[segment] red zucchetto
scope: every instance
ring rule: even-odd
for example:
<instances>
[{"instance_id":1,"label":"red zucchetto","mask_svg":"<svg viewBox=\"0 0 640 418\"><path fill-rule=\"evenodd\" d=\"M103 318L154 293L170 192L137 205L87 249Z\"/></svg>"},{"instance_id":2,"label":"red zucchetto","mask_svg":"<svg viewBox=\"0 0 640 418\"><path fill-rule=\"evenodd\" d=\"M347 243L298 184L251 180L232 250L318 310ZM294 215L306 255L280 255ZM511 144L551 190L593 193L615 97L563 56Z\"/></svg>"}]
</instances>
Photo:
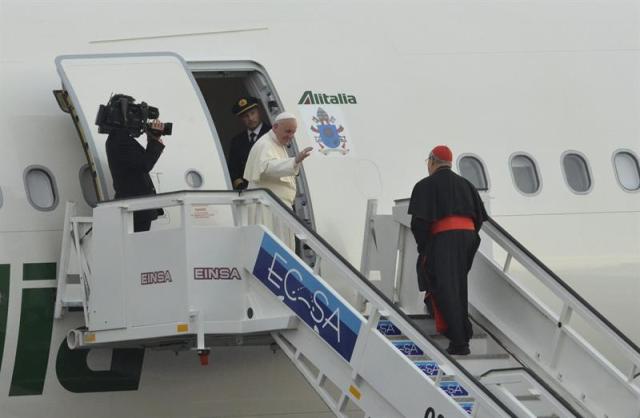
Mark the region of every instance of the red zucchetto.
<instances>
[{"instance_id":1,"label":"red zucchetto","mask_svg":"<svg viewBox=\"0 0 640 418\"><path fill-rule=\"evenodd\" d=\"M430 155L438 159L439 160L446 162L452 162L453 157L450 148L445 145L439 145L435 147L431 151Z\"/></svg>"}]
</instances>

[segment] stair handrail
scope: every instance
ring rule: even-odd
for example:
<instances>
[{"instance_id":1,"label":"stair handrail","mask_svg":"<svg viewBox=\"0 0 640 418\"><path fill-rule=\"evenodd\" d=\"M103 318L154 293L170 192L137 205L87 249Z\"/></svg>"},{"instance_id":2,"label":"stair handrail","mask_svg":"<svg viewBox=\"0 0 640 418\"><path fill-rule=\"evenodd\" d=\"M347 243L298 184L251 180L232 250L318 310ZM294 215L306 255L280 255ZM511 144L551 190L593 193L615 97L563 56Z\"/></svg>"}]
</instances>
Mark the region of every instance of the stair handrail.
<instances>
[{"instance_id":1,"label":"stair handrail","mask_svg":"<svg viewBox=\"0 0 640 418\"><path fill-rule=\"evenodd\" d=\"M541 280L559 298L569 301L573 310L578 312L611 337L613 341L622 352L627 354L633 365L632 369L627 374L627 383L632 383L634 379L640 376L640 347L632 341L594 307L531 252L496 221L493 217L488 217L487 221L483 223L481 230L490 238L507 252L507 259L502 269L505 274L511 261L510 257L516 258L525 268L531 264L537 269L537 273L532 271L535 277ZM408 201L408 198L394 200L396 204Z\"/></svg>"},{"instance_id":2,"label":"stair handrail","mask_svg":"<svg viewBox=\"0 0 640 418\"><path fill-rule=\"evenodd\" d=\"M494 368L486 371L480 375L480 379L495 374L506 372L520 371L526 374L549 393L553 397L555 401L562 405L566 410L577 417L581 417L581 414L568 402L563 398L549 385L535 373L532 370L525 366L520 366L518 367Z\"/></svg>"},{"instance_id":3,"label":"stair handrail","mask_svg":"<svg viewBox=\"0 0 640 418\"><path fill-rule=\"evenodd\" d=\"M512 411L480 381L463 367L442 348L437 345L430 336L420 329L413 325L412 320L378 289L365 278L359 271L324 239L295 214L291 209L271 191L267 189L259 188L240 191L228 190L185 190L162 193L151 196L143 196L134 198L106 200L98 203L98 207L105 205L120 205L122 209L129 212L181 205L188 200L193 204L237 204L243 201L264 201L277 211L279 217L287 220L302 232L312 237L320 244L320 248L311 248L317 253L319 249L325 251L331 256L338 260L337 264L345 267L352 274L348 275L360 289L355 289L371 302L375 299L370 296L377 297L383 302L382 306L394 317L393 324L400 329L409 329L411 334L420 336L430 344L429 348L437 352L456 373L456 378L460 377L466 390L473 390L476 402L483 401L485 407L494 410L500 411L512 418L517 418L516 414ZM201 195L200 199L189 197ZM215 199L207 198L208 194ZM419 341L413 341L418 345Z\"/></svg>"},{"instance_id":4,"label":"stair handrail","mask_svg":"<svg viewBox=\"0 0 640 418\"><path fill-rule=\"evenodd\" d=\"M571 287L499 224L492 218L483 224L482 231L505 250L509 256L513 257L525 267L532 264L536 271L530 271L556 295L570 304L572 309L578 312L591 321L590 324L597 327L610 336L612 340L623 353L627 353L636 368L629 376L630 383L634 378L634 374L640 371L640 348L624 334L601 313ZM559 326L564 325L559 322Z\"/></svg>"},{"instance_id":5,"label":"stair handrail","mask_svg":"<svg viewBox=\"0 0 640 418\"><path fill-rule=\"evenodd\" d=\"M518 360L520 366L514 367L498 368L490 369L481 374L479 377L481 379L486 376L505 371L512 371L519 370L524 372L534 380L541 386L559 403L571 413L577 417L581 416L579 412L552 387L545 382L541 377L528 367L524 365ZM496 344L515 359L517 358L487 327L471 318L474 325L480 328L495 341Z\"/></svg>"},{"instance_id":6,"label":"stair handrail","mask_svg":"<svg viewBox=\"0 0 640 418\"><path fill-rule=\"evenodd\" d=\"M486 397L484 401L490 400L511 417L518 416L514 413L476 378L464 368L451 356L443 349L436 344L431 337L418 328L414 326L410 318L403 312L387 297L376 287L368 280L364 276L330 244L296 215L290 207L289 207L270 190L261 188L259 189L249 189L242 191L239 195L259 192L267 196L267 200L272 204L277 204L278 209L287 214L283 218L293 222L306 233L309 234L320 243L324 250L328 252L350 271L351 277L357 279L356 283L360 285L364 285L365 289L372 292L384 302L384 309L389 309L403 321L401 323L396 320L392 321L397 328L410 328L414 333L418 334L422 337L451 364L457 373L461 373L475 387L480 389ZM362 294L367 300L372 301L370 295ZM318 248L311 248L317 252Z\"/></svg>"}]
</instances>

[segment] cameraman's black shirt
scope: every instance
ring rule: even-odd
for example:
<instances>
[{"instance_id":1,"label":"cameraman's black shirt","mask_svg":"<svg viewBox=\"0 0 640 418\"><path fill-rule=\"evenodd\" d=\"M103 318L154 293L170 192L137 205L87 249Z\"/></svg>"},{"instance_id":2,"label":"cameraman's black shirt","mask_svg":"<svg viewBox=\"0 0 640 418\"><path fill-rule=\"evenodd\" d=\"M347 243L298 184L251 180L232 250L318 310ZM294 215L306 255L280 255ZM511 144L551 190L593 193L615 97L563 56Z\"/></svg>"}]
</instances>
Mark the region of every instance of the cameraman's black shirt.
<instances>
[{"instance_id":1,"label":"cameraman's black shirt","mask_svg":"<svg viewBox=\"0 0 640 418\"><path fill-rule=\"evenodd\" d=\"M106 143L106 148L108 163L112 175L115 199L145 195L151 195L156 193L149 173L159 158L165 146L156 140L148 141L146 149L141 145L125 130L116 130L109 134Z\"/></svg>"}]
</instances>

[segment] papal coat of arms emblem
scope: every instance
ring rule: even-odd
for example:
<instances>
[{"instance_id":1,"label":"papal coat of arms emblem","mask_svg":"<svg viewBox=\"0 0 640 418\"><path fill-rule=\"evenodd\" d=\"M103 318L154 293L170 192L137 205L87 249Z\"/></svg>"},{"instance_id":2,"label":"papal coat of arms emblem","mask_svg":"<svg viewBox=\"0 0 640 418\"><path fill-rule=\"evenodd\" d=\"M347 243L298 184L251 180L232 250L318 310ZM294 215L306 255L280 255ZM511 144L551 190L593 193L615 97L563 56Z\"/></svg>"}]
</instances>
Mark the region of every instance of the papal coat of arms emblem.
<instances>
[{"instance_id":1,"label":"papal coat of arms emblem","mask_svg":"<svg viewBox=\"0 0 640 418\"><path fill-rule=\"evenodd\" d=\"M323 109L319 107L316 114L312 119L314 124L310 128L314 134L314 138L316 142L320 147L319 151L325 155L326 155L332 152L339 152L343 155L345 155L350 151L347 147L347 140L346 136L342 134L344 131L344 127L336 123L335 117L331 116Z\"/></svg>"}]
</instances>

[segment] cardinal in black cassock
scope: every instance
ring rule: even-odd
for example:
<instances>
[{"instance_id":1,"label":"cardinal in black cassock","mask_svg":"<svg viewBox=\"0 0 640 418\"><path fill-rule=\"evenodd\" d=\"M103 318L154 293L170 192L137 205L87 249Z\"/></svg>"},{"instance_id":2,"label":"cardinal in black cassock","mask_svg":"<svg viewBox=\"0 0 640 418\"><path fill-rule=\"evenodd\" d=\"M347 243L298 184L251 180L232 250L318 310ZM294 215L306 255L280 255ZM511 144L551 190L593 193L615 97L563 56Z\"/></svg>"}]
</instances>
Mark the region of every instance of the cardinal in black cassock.
<instances>
[{"instance_id":1,"label":"cardinal in black cassock","mask_svg":"<svg viewBox=\"0 0 640 418\"><path fill-rule=\"evenodd\" d=\"M483 203L475 187L467 180L451 171L452 152L447 146L439 145L432 150L427 161L429 176L419 181L413 188L408 213L412 215L411 228L417 244L419 256L418 263L418 279L419 289L426 292L425 303L429 304L429 297L433 298L436 308L436 317L441 314L447 327L443 334L451 341L447 350L451 354L465 355L470 353L468 343L473 334L471 323L468 318L467 277L480 242L478 233L487 216Z\"/></svg>"}]
</instances>

